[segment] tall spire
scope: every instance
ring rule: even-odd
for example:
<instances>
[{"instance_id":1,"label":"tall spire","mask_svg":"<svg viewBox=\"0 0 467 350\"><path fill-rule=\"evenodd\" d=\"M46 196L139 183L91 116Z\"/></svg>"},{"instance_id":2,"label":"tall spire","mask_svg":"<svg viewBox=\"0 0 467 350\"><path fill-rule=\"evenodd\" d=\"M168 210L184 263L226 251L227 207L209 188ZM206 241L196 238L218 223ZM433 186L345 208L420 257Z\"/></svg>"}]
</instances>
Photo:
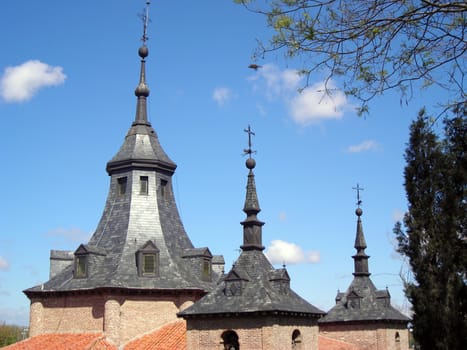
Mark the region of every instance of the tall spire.
<instances>
[{"instance_id":1,"label":"tall spire","mask_svg":"<svg viewBox=\"0 0 467 350\"><path fill-rule=\"evenodd\" d=\"M133 125L150 125L148 121L147 114L147 97L149 96L150 90L146 84L145 63L145 59L148 55L149 52L145 42L148 40L147 31L148 24L149 18L149 9L150 1L146 1L146 5L145 12L141 16L143 23L143 34L142 39L143 45L139 48L138 53L141 58L140 78L139 83L135 90L135 94L137 97L137 106L135 120Z\"/></svg>"},{"instance_id":2,"label":"tall spire","mask_svg":"<svg viewBox=\"0 0 467 350\"><path fill-rule=\"evenodd\" d=\"M355 242L354 247L357 251L356 255L353 256L354 262L354 276L370 276L368 265L369 256L364 252L367 247L362 227L361 216L363 212L360 207L362 203L360 196L360 191L364 189L357 184L357 187L353 188L357 191L357 208L355 212L358 218L357 221L357 226Z\"/></svg>"},{"instance_id":3,"label":"tall spire","mask_svg":"<svg viewBox=\"0 0 467 350\"><path fill-rule=\"evenodd\" d=\"M246 161L246 166L249 171L246 192L246 196L243 211L246 213L247 217L241 224L243 225L243 244L241 247L242 250L264 250L264 246L262 244L262 226L265 224L257 219L257 215L261 210L259 206L256 189L253 170L257 164L251 155L256 152L251 149L251 136L255 135L251 130L250 126L248 124L248 128L244 130L248 135L248 149L244 149L244 154L248 154L248 158Z\"/></svg>"}]
</instances>

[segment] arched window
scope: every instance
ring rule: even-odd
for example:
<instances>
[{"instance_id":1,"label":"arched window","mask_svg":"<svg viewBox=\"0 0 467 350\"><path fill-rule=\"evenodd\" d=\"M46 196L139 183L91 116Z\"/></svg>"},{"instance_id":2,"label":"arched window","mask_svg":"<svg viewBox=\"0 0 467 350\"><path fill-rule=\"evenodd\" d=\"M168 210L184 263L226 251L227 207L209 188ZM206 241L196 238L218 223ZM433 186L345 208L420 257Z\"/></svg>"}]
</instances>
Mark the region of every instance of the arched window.
<instances>
[{"instance_id":1,"label":"arched window","mask_svg":"<svg viewBox=\"0 0 467 350\"><path fill-rule=\"evenodd\" d=\"M292 336L292 349L295 350L301 350L302 348L302 337L300 331L297 329L293 331Z\"/></svg>"},{"instance_id":2,"label":"arched window","mask_svg":"<svg viewBox=\"0 0 467 350\"><path fill-rule=\"evenodd\" d=\"M230 330L228 331L223 332L222 337L223 342L224 346L224 350L240 350L237 332Z\"/></svg>"},{"instance_id":3,"label":"arched window","mask_svg":"<svg viewBox=\"0 0 467 350\"><path fill-rule=\"evenodd\" d=\"M400 336L399 332L396 332L395 335L396 350L400 350L401 348L400 340Z\"/></svg>"}]
</instances>

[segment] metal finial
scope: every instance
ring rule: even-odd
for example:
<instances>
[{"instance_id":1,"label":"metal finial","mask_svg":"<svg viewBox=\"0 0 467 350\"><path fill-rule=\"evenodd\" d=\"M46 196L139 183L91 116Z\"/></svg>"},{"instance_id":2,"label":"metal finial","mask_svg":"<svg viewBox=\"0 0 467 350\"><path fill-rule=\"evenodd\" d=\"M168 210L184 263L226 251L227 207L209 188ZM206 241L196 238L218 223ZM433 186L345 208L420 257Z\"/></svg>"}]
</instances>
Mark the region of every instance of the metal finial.
<instances>
[{"instance_id":1,"label":"metal finial","mask_svg":"<svg viewBox=\"0 0 467 350\"><path fill-rule=\"evenodd\" d=\"M357 191L357 202L356 204L359 209L362 203L362 201L360 197L360 191L362 191L365 189L361 187L360 187L358 183L357 182L357 186L352 188Z\"/></svg>"},{"instance_id":2,"label":"metal finial","mask_svg":"<svg viewBox=\"0 0 467 350\"><path fill-rule=\"evenodd\" d=\"M256 153L256 151L253 151L251 147L252 147L251 137L252 135L255 136L255 133L251 131L251 128L249 124L247 129L244 129L244 132L248 133L248 149L244 149L244 155L247 154L249 155L249 158L251 158L251 154Z\"/></svg>"},{"instance_id":3,"label":"metal finial","mask_svg":"<svg viewBox=\"0 0 467 350\"><path fill-rule=\"evenodd\" d=\"M150 1L146 1L146 8L145 8L143 13L139 15L141 16L140 17L143 22L143 35L141 39L143 43L143 45L146 45L146 41L150 38L147 35L147 31L149 20L149 9Z\"/></svg>"}]
</instances>

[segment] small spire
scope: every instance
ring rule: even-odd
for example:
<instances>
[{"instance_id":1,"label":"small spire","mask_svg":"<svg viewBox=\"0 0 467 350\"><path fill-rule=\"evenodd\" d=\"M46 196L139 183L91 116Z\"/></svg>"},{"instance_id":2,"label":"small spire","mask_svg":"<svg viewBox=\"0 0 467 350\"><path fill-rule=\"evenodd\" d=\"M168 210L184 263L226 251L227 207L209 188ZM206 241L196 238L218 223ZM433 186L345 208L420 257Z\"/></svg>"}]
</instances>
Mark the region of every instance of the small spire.
<instances>
[{"instance_id":1,"label":"small spire","mask_svg":"<svg viewBox=\"0 0 467 350\"><path fill-rule=\"evenodd\" d=\"M364 252L367 247L363 231L361 217L363 213L362 209L360 207L362 203L360 196L360 191L364 189L360 187L358 183L356 187L352 188L357 191L357 209L354 211L358 218L357 221L357 226L355 242L354 247L357 251L356 255L353 256L354 262L354 276L369 276L368 262L369 256Z\"/></svg>"},{"instance_id":2,"label":"small spire","mask_svg":"<svg viewBox=\"0 0 467 350\"><path fill-rule=\"evenodd\" d=\"M141 58L141 63L140 76L139 83L135 90L135 95L137 98L137 106L135 120L133 125L141 124L146 125L150 125L148 121L147 112L147 98L150 94L150 90L146 84L145 62L145 58L147 57L149 52L146 43L148 39L147 33L149 18L149 9L150 1L146 1L146 5L145 12L140 16L143 22L143 34L141 39L144 44L139 48L138 53Z\"/></svg>"},{"instance_id":3,"label":"small spire","mask_svg":"<svg viewBox=\"0 0 467 350\"><path fill-rule=\"evenodd\" d=\"M246 161L246 166L249 171L246 192L245 204L243 210L247 215L246 220L240 223L243 225L243 244L241 247L242 250L264 250L264 246L262 246L262 226L265 224L257 219L257 215L261 210L259 206L256 189L253 170L255 168L256 164L255 160L251 157L252 154L257 152L252 150L251 135L255 136L255 133L251 131L250 124L244 131L248 134L248 149L244 149L244 154L248 154L250 156Z\"/></svg>"}]
</instances>

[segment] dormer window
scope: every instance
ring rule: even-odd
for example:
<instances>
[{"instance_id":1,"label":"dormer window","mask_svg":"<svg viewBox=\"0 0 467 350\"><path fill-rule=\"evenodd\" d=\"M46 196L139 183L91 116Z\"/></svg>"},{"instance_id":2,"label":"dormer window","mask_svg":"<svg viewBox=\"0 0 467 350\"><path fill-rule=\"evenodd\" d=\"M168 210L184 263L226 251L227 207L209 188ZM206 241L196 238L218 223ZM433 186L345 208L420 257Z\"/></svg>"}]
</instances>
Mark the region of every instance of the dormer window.
<instances>
[{"instance_id":1,"label":"dormer window","mask_svg":"<svg viewBox=\"0 0 467 350\"><path fill-rule=\"evenodd\" d=\"M74 277L77 278L86 278L87 276L87 255L77 255L75 258L75 264Z\"/></svg>"},{"instance_id":2,"label":"dormer window","mask_svg":"<svg viewBox=\"0 0 467 350\"><path fill-rule=\"evenodd\" d=\"M202 262L202 279L205 281L211 281L211 259L204 258Z\"/></svg>"},{"instance_id":3,"label":"dormer window","mask_svg":"<svg viewBox=\"0 0 467 350\"><path fill-rule=\"evenodd\" d=\"M150 253L143 253L142 258L142 271L143 275L155 275L156 271L156 254Z\"/></svg>"},{"instance_id":4,"label":"dormer window","mask_svg":"<svg viewBox=\"0 0 467 350\"><path fill-rule=\"evenodd\" d=\"M146 176L140 176L140 194L143 195L148 195L148 177Z\"/></svg>"},{"instance_id":5,"label":"dormer window","mask_svg":"<svg viewBox=\"0 0 467 350\"><path fill-rule=\"evenodd\" d=\"M127 177L122 177L117 179L118 189L117 188L118 194L120 196L125 194L126 192L127 181Z\"/></svg>"},{"instance_id":6,"label":"dormer window","mask_svg":"<svg viewBox=\"0 0 467 350\"><path fill-rule=\"evenodd\" d=\"M138 276L143 277L154 277L159 276L159 250L155 244L151 241L147 241L136 253L136 260L137 264Z\"/></svg>"},{"instance_id":7,"label":"dormer window","mask_svg":"<svg viewBox=\"0 0 467 350\"><path fill-rule=\"evenodd\" d=\"M90 275L92 266L96 266L106 254L105 250L96 246L90 245L81 244L78 248L74 253L74 278L86 278Z\"/></svg>"}]
</instances>

